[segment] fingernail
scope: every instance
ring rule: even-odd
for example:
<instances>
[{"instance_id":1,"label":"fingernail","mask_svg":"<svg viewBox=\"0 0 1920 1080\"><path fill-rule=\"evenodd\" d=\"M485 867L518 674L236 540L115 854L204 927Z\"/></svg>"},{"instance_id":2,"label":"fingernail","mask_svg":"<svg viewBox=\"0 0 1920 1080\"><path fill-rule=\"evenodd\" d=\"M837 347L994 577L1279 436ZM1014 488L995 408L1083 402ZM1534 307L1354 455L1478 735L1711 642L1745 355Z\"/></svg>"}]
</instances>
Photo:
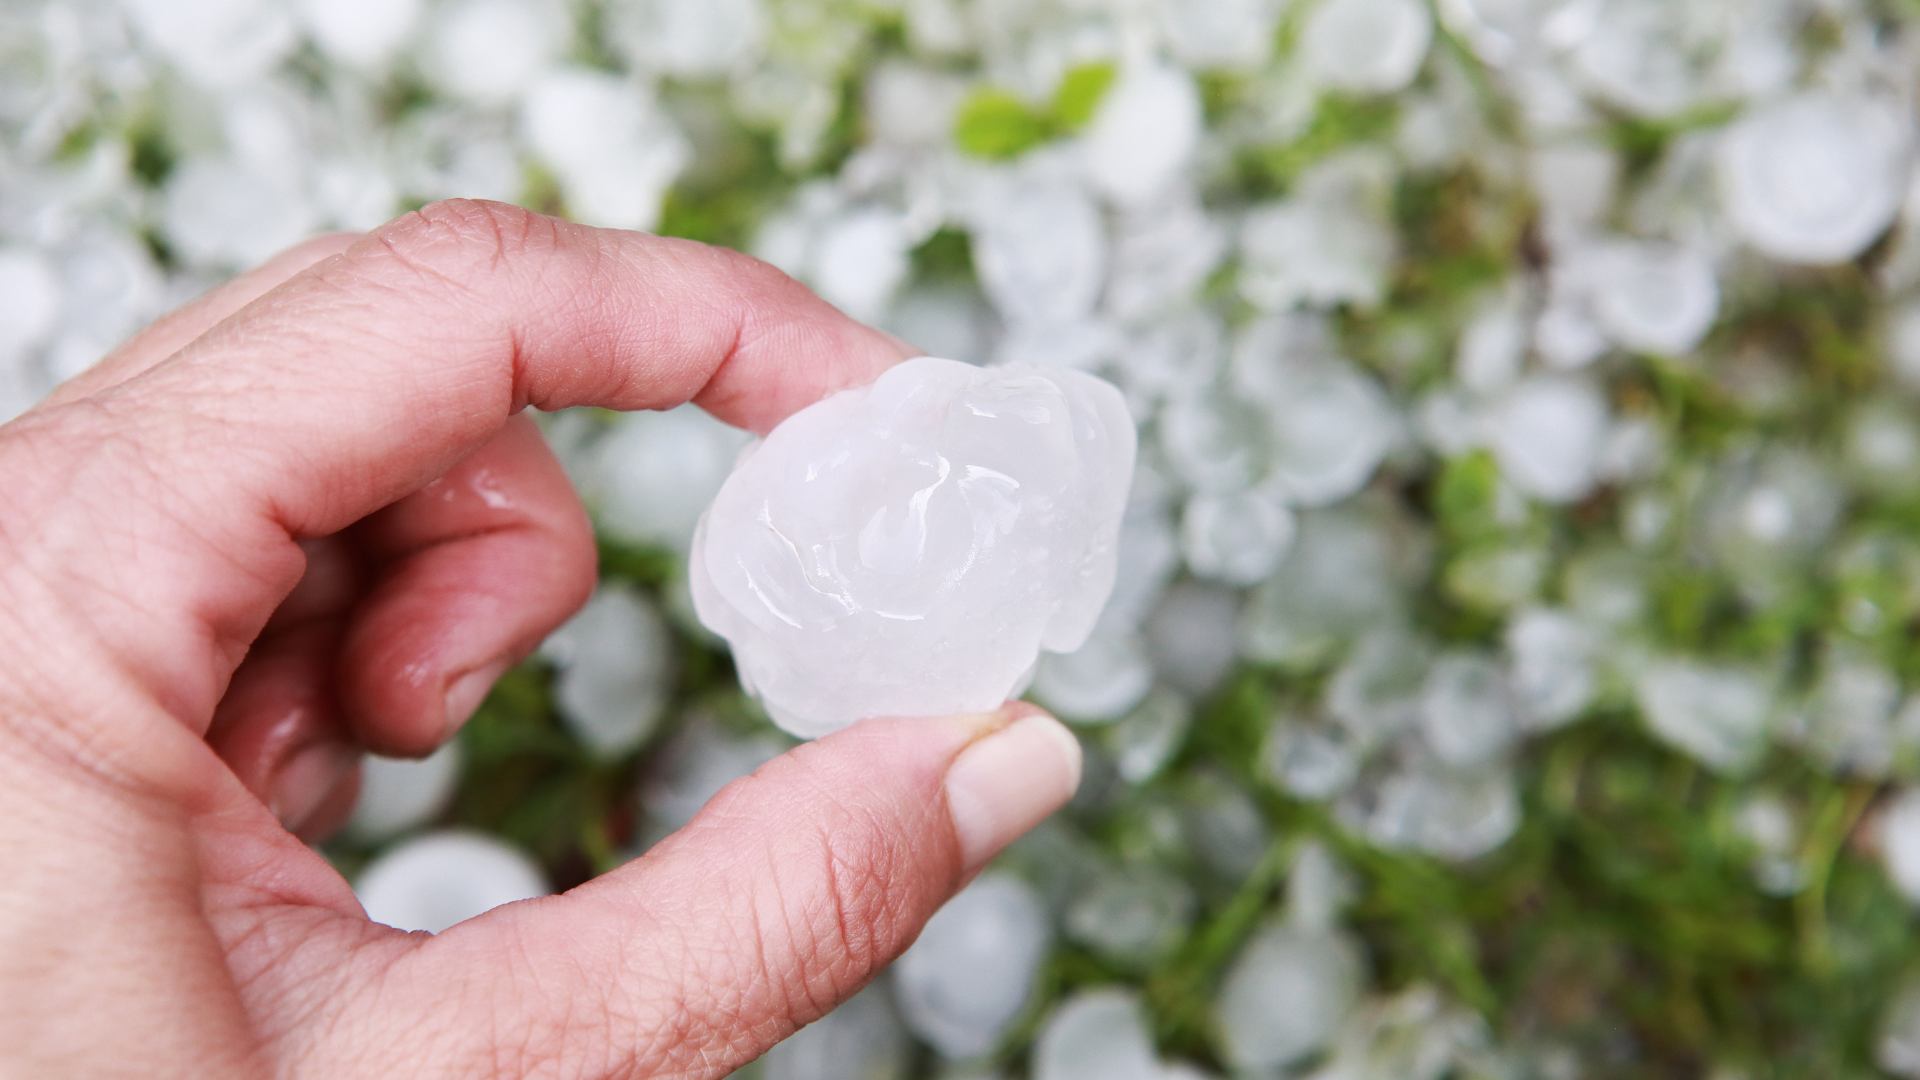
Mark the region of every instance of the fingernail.
<instances>
[{"instance_id":1,"label":"fingernail","mask_svg":"<svg viewBox=\"0 0 1920 1080\"><path fill-rule=\"evenodd\" d=\"M489 664L457 677L450 683L445 693L445 734L450 737L471 717L485 699L494 684L510 665L503 661Z\"/></svg>"},{"instance_id":2,"label":"fingernail","mask_svg":"<svg viewBox=\"0 0 1920 1080\"><path fill-rule=\"evenodd\" d=\"M1029 706L1021 708L1017 719L984 736L961 752L947 773L945 787L949 809L967 872L976 871L1007 845L1066 803L1078 787L1082 761L1080 743L1065 727L1047 714Z\"/></svg>"},{"instance_id":3,"label":"fingernail","mask_svg":"<svg viewBox=\"0 0 1920 1080\"><path fill-rule=\"evenodd\" d=\"M287 760L278 770L271 781L268 805L278 820L290 831L298 831L357 764L359 754L350 748L334 742L323 742L306 747Z\"/></svg>"}]
</instances>

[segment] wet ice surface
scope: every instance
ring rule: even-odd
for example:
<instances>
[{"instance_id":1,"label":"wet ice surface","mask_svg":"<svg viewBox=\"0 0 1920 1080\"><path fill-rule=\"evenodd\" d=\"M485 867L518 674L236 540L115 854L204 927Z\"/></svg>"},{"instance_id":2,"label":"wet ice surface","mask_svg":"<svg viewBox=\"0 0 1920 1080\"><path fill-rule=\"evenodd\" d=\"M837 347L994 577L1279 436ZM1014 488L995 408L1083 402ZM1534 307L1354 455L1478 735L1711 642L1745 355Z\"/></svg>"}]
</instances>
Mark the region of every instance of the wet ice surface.
<instances>
[{"instance_id":1,"label":"wet ice surface","mask_svg":"<svg viewBox=\"0 0 1920 1080\"><path fill-rule=\"evenodd\" d=\"M947 1058L971 1058L993 1049L1028 1000L1052 936L1046 913L1032 887L1012 875L992 873L982 876L933 916L911 949L893 967L896 994L908 1026Z\"/></svg>"},{"instance_id":2,"label":"wet ice surface","mask_svg":"<svg viewBox=\"0 0 1920 1080\"><path fill-rule=\"evenodd\" d=\"M1086 640L1114 584L1118 535L1134 463L1134 426L1116 389L1080 372L1019 367L981 368L923 357L893 367L869 387L846 391L795 414L740 460L703 520L689 561L693 593L701 620L731 643L742 681L786 730L809 738L869 716L933 716L994 709L1022 687L1041 650L1070 653Z\"/></svg>"},{"instance_id":3,"label":"wet ice surface","mask_svg":"<svg viewBox=\"0 0 1920 1080\"><path fill-rule=\"evenodd\" d=\"M463 758L459 743L451 740L426 758L413 760L369 756L362 764L360 792L347 827L355 837L379 841L418 826L437 815L453 796Z\"/></svg>"},{"instance_id":4,"label":"wet ice surface","mask_svg":"<svg viewBox=\"0 0 1920 1080\"><path fill-rule=\"evenodd\" d=\"M497 839L475 832L450 830L417 836L389 850L367 866L354 883L355 893L372 921L404 930L440 931L506 903L547 895L551 891L543 871L527 854Z\"/></svg>"}]
</instances>

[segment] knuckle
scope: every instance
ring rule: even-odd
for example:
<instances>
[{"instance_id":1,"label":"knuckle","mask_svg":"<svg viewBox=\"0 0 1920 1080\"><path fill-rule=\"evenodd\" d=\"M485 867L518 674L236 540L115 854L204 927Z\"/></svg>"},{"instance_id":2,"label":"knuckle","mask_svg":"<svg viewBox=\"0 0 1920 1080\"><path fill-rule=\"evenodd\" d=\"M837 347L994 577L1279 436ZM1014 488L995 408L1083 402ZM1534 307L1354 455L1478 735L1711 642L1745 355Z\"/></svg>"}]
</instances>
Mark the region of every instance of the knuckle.
<instances>
[{"instance_id":1,"label":"knuckle","mask_svg":"<svg viewBox=\"0 0 1920 1080\"><path fill-rule=\"evenodd\" d=\"M554 246L557 237L555 220L519 207L479 200L452 199L434 203L396 219L374 233L385 253L415 275L452 283L471 283L528 254Z\"/></svg>"}]
</instances>

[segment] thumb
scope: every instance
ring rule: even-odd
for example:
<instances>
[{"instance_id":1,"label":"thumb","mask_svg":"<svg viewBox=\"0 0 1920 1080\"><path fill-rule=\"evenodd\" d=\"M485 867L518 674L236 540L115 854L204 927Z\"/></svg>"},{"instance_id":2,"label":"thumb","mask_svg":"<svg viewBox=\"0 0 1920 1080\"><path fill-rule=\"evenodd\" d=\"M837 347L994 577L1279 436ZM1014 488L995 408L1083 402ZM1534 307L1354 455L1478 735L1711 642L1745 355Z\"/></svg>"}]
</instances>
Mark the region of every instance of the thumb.
<instances>
[{"instance_id":1,"label":"thumb","mask_svg":"<svg viewBox=\"0 0 1920 1080\"><path fill-rule=\"evenodd\" d=\"M1079 743L1060 723L1030 705L1013 703L994 714L935 720L872 720L801 746L725 789L687 826L641 858L560 897L512 905L446 931L378 974L379 1002L364 1020L386 1026L394 1062L415 1059L408 1075L485 1071L506 1075L709 1077L724 1075L855 993L911 943L932 913L1002 848L1065 803L1077 787L1081 763ZM391 1007L403 996L428 1011L403 1018Z\"/></svg>"}]
</instances>

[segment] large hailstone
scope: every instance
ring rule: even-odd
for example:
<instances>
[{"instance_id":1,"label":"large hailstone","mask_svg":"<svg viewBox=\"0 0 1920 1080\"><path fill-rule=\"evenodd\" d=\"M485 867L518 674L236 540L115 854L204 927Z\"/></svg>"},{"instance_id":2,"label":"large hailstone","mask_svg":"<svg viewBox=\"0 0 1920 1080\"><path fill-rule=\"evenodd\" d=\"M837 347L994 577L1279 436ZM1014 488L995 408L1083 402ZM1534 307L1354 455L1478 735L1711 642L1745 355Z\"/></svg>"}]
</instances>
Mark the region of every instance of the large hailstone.
<instances>
[{"instance_id":1,"label":"large hailstone","mask_svg":"<svg viewBox=\"0 0 1920 1080\"><path fill-rule=\"evenodd\" d=\"M1879 98L1803 95L1760 108L1728 129L1721 144L1720 177L1729 216L1743 237L1764 254L1787 262L1824 264L1846 261L1867 248L1894 220L1906 191L1909 172L1912 117L1906 109Z\"/></svg>"},{"instance_id":2,"label":"large hailstone","mask_svg":"<svg viewBox=\"0 0 1920 1080\"><path fill-rule=\"evenodd\" d=\"M690 559L691 588L701 622L730 641L743 686L760 697L775 721L793 734L815 738L868 716L930 716L991 710L1020 690L1040 651L1072 652L1087 639L1115 581L1117 538L1131 480L1137 440L1120 391L1084 372L1017 365L985 368L922 357L893 367L870 386L841 392L792 416L743 456L701 522Z\"/></svg>"}]
</instances>

